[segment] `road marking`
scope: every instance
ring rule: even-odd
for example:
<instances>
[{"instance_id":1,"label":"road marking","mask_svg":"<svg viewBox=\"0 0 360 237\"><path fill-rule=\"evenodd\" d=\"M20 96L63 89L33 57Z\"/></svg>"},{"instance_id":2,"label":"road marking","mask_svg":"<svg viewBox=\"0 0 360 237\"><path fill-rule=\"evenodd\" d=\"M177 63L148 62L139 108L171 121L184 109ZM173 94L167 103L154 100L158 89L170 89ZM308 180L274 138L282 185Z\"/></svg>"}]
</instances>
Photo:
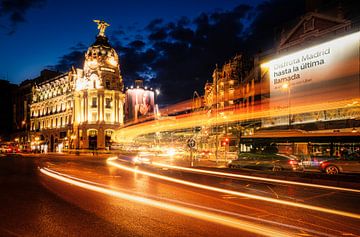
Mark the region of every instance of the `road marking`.
<instances>
[{"instance_id":1,"label":"road marking","mask_svg":"<svg viewBox=\"0 0 360 237\"><path fill-rule=\"evenodd\" d=\"M230 190L215 187L196 183L188 181L178 179L167 176L160 175L153 173L132 168L114 162L118 157L112 157L107 159L107 163L112 166L128 171L142 174L150 176L156 178L172 182L181 184L212 191L217 192L230 194L242 197L247 197L253 199L284 205L300 208L331 214L343 216L358 219L360 219L360 215L358 214L327 208L305 204L282 200L251 194Z\"/></svg>"},{"instance_id":2,"label":"road marking","mask_svg":"<svg viewBox=\"0 0 360 237\"><path fill-rule=\"evenodd\" d=\"M299 182L293 181L289 181L276 179L259 177L247 175L243 175L230 173L214 171L199 169L190 168L184 167L165 164L163 163L153 162L152 165L162 167L167 167L167 168L180 170L192 172L196 173L200 173L212 175L217 175L221 176L238 178L245 179L253 180L270 182L275 183L288 184L302 186L314 188L319 188L333 190L351 192L360 193L360 190L358 189L345 188L332 186L313 184Z\"/></svg>"},{"instance_id":3,"label":"road marking","mask_svg":"<svg viewBox=\"0 0 360 237\"><path fill-rule=\"evenodd\" d=\"M276 195L276 198L279 198L279 196L269 185L265 185Z\"/></svg>"},{"instance_id":4,"label":"road marking","mask_svg":"<svg viewBox=\"0 0 360 237\"><path fill-rule=\"evenodd\" d=\"M316 195L306 198L302 199L305 201L311 200L322 197L334 195L336 193L334 192L330 192L328 193Z\"/></svg>"}]
</instances>

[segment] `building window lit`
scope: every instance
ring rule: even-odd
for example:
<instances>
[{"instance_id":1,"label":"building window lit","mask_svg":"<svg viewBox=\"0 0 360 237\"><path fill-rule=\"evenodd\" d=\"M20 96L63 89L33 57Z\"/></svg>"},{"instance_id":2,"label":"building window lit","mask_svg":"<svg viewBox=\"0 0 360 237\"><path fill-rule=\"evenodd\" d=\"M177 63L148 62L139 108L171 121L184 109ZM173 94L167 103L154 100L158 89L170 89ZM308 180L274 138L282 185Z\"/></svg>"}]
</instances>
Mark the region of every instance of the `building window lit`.
<instances>
[{"instance_id":1,"label":"building window lit","mask_svg":"<svg viewBox=\"0 0 360 237\"><path fill-rule=\"evenodd\" d=\"M106 98L106 103L105 107L107 108L111 108L111 98Z\"/></svg>"},{"instance_id":2,"label":"building window lit","mask_svg":"<svg viewBox=\"0 0 360 237\"><path fill-rule=\"evenodd\" d=\"M92 97L92 103L91 107L96 108L97 106L97 97Z\"/></svg>"}]
</instances>

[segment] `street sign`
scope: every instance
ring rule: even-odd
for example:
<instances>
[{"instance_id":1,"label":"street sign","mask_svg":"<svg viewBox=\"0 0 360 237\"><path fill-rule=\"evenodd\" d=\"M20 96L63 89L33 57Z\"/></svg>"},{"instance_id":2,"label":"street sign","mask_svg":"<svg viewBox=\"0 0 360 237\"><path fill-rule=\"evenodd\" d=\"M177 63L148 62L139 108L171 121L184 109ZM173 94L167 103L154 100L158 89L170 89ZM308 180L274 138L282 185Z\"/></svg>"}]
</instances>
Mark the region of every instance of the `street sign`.
<instances>
[{"instance_id":1,"label":"street sign","mask_svg":"<svg viewBox=\"0 0 360 237\"><path fill-rule=\"evenodd\" d=\"M188 139L187 144L189 148L194 148L196 144L196 142L193 138L189 138L191 139Z\"/></svg>"}]
</instances>

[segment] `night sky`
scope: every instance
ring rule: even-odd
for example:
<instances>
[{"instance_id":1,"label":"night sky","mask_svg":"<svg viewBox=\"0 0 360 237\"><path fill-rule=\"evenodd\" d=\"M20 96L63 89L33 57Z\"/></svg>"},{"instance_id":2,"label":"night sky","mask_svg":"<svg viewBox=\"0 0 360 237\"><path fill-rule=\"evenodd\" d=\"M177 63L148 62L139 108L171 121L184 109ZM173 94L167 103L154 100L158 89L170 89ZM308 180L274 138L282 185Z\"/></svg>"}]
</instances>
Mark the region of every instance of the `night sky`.
<instances>
[{"instance_id":1,"label":"night sky","mask_svg":"<svg viewBox=\"0 0 360 237\"><path fill-rule=\"evenodd\" d=\"M115 1L17 0L0 0L0 78L5 79L17 84L24 80L36 77L44 67L66 72L72 65L82 67L85 51L94 41L98 31L92 19L103 19L111 25L106 32L110 42L120 55L120 63L125 85L130 85L134 79L141 78L146 80L148 85L161 88L163 102L174 102L191 97L194 90L202 91L205 81L212 81L211 76L216 64L222 65L237 53L245 53L249 55L268 49L273 46L276 33L284 24L288 24L305 12L305 1L298 0L294 1L278 0L265 1L237 0L198 0L148 1L144 0L130 1Z\"/></svg>"}]
</instances>

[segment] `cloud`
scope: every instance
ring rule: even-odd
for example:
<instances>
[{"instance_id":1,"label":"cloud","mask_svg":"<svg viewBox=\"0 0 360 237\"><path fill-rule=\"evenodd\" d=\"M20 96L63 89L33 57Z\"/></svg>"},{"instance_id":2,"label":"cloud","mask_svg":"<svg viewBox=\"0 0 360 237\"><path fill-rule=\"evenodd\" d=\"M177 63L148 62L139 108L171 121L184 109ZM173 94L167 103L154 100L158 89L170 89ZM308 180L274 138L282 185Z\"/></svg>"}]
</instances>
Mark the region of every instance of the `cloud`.
<instances>
[{"instance_id":1,"label":"cloud","mask_svg":"<svg viewBox=\"0 0 360 237\"><path fill-rule=\"evenodd\" d=\"M251 56L258 52L274 47L281 29L287 25L292 26L305 11L306 7L303 0L288 1L284 0L271 0L260 3L257 7L251 7L247 5L239 5L230 10L216 10L212 12L204 12L191 19L184 17L168 22L159 18L153 20L144 28L139 36L139 30L134 30L135 34L127 32L115 32L109 36L112 45L120 55L120 63L125 85L130 86L135 79L141 78L148 81L152 87L160 87L162 92L159 100L163 103L170 103L191 98L195 90L202 93L206 81L212 81L212 74L216 64L221 66L238 53ZM73 51L61 57L57 68L68 68L72 65L82 65L84 58L80 48L74 47ZM358 7L351 9L346 7L347 3L343 3L345 13L356 15ZM354 4L356 0L349 0Z\"/></svg>"},{"instance_id":2,"label":"cloud","mask_svg":"<svg viewBox=\"0 0 360 237\"><path fill-rule=\"evenodd\" d=\"M71 69L72 66L80 68L84 67L83 66L84 60L84 56L87 49L87 47L82 43L80 42L75 45L69 48L70 52L60 57L58 63L55 65L50 65L46 67L49 69L54 70L62 72L65 72Z\"/></svg>"},{"instance_id":3,"label":"cloud","mask_svg":"<svg viewBox=\"0 0 360 237\"><path fill-rule=\"evenodd\" d=\"M1 0L0 3L0 18L2 18L4 23L2 23L2 28L6 28L8 32L8 34L13 34L16 30L16 28L18 24L26 21L26 12L32 8L40 8L44 6L46 2L46 0Z\"/></svg>"}]
</instances>

